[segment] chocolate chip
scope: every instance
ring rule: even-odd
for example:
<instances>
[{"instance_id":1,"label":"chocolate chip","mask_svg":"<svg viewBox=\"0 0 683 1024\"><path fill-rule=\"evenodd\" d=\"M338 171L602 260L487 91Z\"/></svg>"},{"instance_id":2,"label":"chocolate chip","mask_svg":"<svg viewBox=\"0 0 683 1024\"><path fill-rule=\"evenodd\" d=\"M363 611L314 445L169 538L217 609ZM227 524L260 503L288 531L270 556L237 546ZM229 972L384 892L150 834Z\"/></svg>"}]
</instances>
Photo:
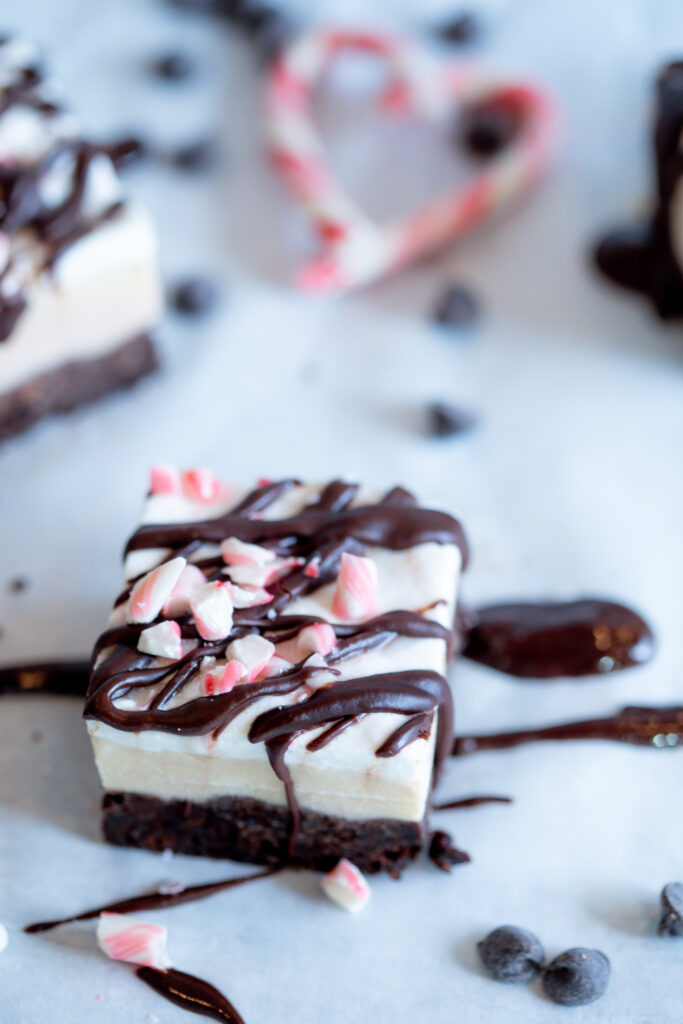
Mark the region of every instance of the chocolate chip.
<instances>
[{"instance_id":1,"label":"chocolate chip","mask_svg":"<svg viewBox=\"0 0 683 1024\"><path fill-rule=\"evenodd\" d=\"M497 154L510 144L520 130L520 116L517 110L501 104L488 103L475 105L464 111L458 119L456 131L457 140L471 155L487 158Z\"/></svg>"},{"instance_id":2,"label":"chocolate chip","mask_svg":"<svg viewBox=\"0 0 683 1024\"><path fill-rule=\"evenodd\" d=\"M171 304L179 312L190 315L198 315L207 313L216 304L218 296L218 290L214 282L210 278L197 276L183 280L176 285L171 293Z\"/></svg>"},{"instance_id":3,"label":"chocolate chip","mask_svg":"<svg viewBox=\"0 0 683 1024\"><path fill-rule=\"evenodd\" d=\"M614 230L603 237L594 250L594 259L597 269L611 281L625 288L638 291L647 291L651 283L654 251L654 242L649 225L641 224Z\"/></svg>"},{"instance_id":4,"label":"chocolate chip","mask_svg":"<svg viewBox=\"0 0 683 1024\"><path fill-rule=\"evenodd\" d=\"M671 882L664 886L660 897L662 912L658 927L658 935L666 937L683 937L683 882Z\"/></svg>"},{"instance_id":5,"label":"chocolate chip","mask_svg":"<svg viewBox=\"0 0 683 1024\"><path fill-rule=\"evenodd\" d=\"M179 81L187 79L195 73L196 67L194 60L188 55L182 52L173 52L160 56L154 60L151 65L152 71L158 76L168 81Z\"/></svg>"},{"instance_id":6,"label":"chocolate chip","mask_svg":"<svg viewBox=\"0 0 683 1024\"><path fill-rule=\"evenodd\" d=\"M450 833L438 830L432 833L428 852L431 860L442 871L449 873L452 867L459 864L470 862L471 858L467 853L457 848L454 844Z\"/></svg>"},{"instance_id":7,"label":"chocolate chip","mask_svg":"<svg viewBox=\"0 0 683 1024\"><path fill-rule=\"evenodd\" d=\"M9 581L8 588L12 593L20 593L24 591L28 588L29 584L27 579L23 577L16 577Z\"/></svg>"},{"instance_id":8,"label":"chocolate chip","mask_svg":"<svg viewBox=\"0 0 683 1024\"><path fill-rule=\"evenodd\" d=\"M438 37L446 42L459 45L471 42L480 36L482 31L482 25L480 19L473 13L464 13L437 26L435 31Z\"/></svg>"},{"instance_id":9,"label":"chocolate chip","mask_svg":"<svg viewBox=\"0 0 683 1024\"><path fill-rule=\"evenodd\" d=\"M211 138L205 138L180 147L170 155L169 160L174 167L182 170L195 172L209 169L217 164L218 150L215 140Z\"/></svg>"},{"instance_id":10,"label":"chocolate chip","mask_svg":"<svg viewBox=\"0 0 683 1024\"><path fill-rule=\"evenodd\" d=\"M107 152L117 170L125 170L145 159L148 155L148 147L140 138L131 136L107 145Z\"/></svg>"},{"instance_id":11,"label":"chocolate chip","mask_svg":"<svg viewBox=\"0 0 683 1024\"><path fill-rule=\"evenodd\" d=\"M274 60L295 35L296 31L296 24L284 14L278 13L262 24L254 34L253 41L260 59L266 64Z\"/></svg>"},{"instance_id":12,"label":"chocolate chip","mask_svg":"<svg viewBox=\"0 0 683 1024\"><path fill-rule=\"evenodd\" d=\"M442 292L437 301L433 316L435 321L440 324L446 326L464 327L469 326L479 318L481 312L478 300L474 294L467 287L457 284L449 286Z\"/></svg>"},{"instance_id":13,"label":"chocolate chip","mask_svg":"<svg viewBox=\"0 0 683 1024\"><path fill-rule=\"evenodd\" d=\"M553 1002L567 1006L585 1005L598 999L605 993L611 971L609 959L601 951L582 948L575 948L567 951L554 959L544 972L543 981L544 991Z\"/></svg>"},{"instance_id":14,"label":"chocolate chip","mask_svg":"<svg viewBox=\"0 0 683 1024\"><path fill-rule=\"evenodd\" d=\"M543 948L538 938L532 932L510 925L506 925L493 929L477 947L483 963L488 973L494 980L510 983L523 983L530 982L542 968L545 957Z\"/></svg>"},{"instance_id":15,"label":"chocolate chip","mask_svg":"<svg viewBox=\"0 0 683 1024\"><path fill-rule=\"evenodd\" d=\"M477 418L473 413L450 404L442 402L434 402L427 407L428 433L434 437L451 437L470 430L477 424Z\"/></svg>"}]
</instances>

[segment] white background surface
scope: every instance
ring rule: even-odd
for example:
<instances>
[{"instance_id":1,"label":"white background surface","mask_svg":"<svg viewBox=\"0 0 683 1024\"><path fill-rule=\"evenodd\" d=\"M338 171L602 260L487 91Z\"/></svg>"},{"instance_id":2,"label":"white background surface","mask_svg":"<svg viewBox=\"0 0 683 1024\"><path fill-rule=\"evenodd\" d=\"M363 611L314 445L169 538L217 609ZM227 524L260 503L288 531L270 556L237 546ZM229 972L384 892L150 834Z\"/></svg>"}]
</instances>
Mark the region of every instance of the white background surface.
<instances>
[{"instance_id":1,"label":"white background surface","mask_svg":"<svg viewBox=\"0 0 683 1024\"><path fill-rule=\"evenodd\" d=\"M552 87L566 111L566 145L554 175L525 206L436 260L349 300L298 299L285 286L287 206L264 165L254 116L259 84L247 45L219 25L138 0L23 2L3 18L49 47L54 67L94 136L134 129L169 146L216 129L225 147L226 164L214 174L193 177L157 167L136 176L131 187L148 201L159 223L166 276L209 269L226 283L220 313L198 325L169 320L164 329L165 373L138 389L9 444L0 453L1 576L0 587L1 662L88 652L118 586L119 548L133 526L149 463L212 464L227 478L285 475L327 479L341 472L387 485L400 481L461 514L475 551L464 594L470 602L521 596L606 594L632 602L652 620L660 643L656 661L642 670L579 683L523 684L463 663L454 679L461 730L486 730L607 712L622 704L681 701L681 473L683 340L680 327L662 328L638 302L605 287L587 270L586 247L597 231L636 208L646 193L648 80L658 60L683 51L683 14L676 0L490 2L483 58L500 68L532 75ZM475 757L451 764L440 791L444 797L491 791L514 795L515 805L439 816L474 860L448 877L422 864L399 883L377 879L368 911L356 919L325 902L313 876L297 874L153 916L169 926L174 964L209 978L232 998L249 1024L427 1021L431 1024L572 1021L647 1024L681 1021L683 944L654 937L659 888L683 873L683 753L567 743ZM106 848L99 840L96 809L99 791L76 701L4 699L0 717L0 916L11 934L0 962L0 1020L5 1024L116 1024L189 1019L96 952L90 925L33 938L21 935L22 924L130 894L170 876L190 882L229 875L230 866ZM570 1011L552 1006L533 988L496 986L479 970L474 941L506 920L536 929L551 956L574 944L601 947L614 964L608 996L591 1007ZM485 304L485 319L466 341L439 332L426 317L441 286L451 279L471 283ZM483 425L470 435L440 443L421 434L421 405L432 398L451 399L480 411ZM168 48L185 48L202 62L193 82L165 85L146 74L147 58ZM373 7L404 28L425 24L427 5L388 2ZM315 6L353 19L370 5L338 1ZM24 594L9 594L6 583L17 574L32 581Z\"/></svg>"}]
</instances>

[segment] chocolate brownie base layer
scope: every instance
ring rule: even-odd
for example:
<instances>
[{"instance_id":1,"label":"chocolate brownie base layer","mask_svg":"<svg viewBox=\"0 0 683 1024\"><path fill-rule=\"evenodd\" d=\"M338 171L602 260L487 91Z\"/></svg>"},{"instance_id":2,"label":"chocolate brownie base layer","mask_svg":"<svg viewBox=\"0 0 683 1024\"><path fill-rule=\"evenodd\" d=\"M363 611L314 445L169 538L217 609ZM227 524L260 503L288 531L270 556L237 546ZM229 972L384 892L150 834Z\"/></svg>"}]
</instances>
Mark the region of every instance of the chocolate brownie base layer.
<instances>
[{"instance_id":1,"label":"chocolate brownie base layer","mask_svg":"<svg viewBox=\"0 0 683 1024\"><path fill-rule=\"evenodd\" d=\"M79 406L89 403L112 391L129 386L159 367L151 336L142 334L126 342L112 352L98 358L66 363L56 369L33 378L19 387L0 396L0 441L25 431L47 415L69 412Z\"/></svg>"},{"instance_id":2,"label":"chocolate brownie base layer","mask_svg":"<svg viewBox=\"0 0 683 1024\"><path fill-rule=\"evenodd\" d=\"M421 823L382 819L356 821L303 810L292 856L288 854L290 815L287 809L249 798L225 797L202 803L187 801L169 801L128 793L106 793L103 802L104 837L112 844L138 847L159 852L168 849L180 853L241 861L274 866L284 864L324 871L330 870L341 857L346 857L366 873L388 872L396 877L423 848L425 832Z\"/></svg>"}]
</instances>

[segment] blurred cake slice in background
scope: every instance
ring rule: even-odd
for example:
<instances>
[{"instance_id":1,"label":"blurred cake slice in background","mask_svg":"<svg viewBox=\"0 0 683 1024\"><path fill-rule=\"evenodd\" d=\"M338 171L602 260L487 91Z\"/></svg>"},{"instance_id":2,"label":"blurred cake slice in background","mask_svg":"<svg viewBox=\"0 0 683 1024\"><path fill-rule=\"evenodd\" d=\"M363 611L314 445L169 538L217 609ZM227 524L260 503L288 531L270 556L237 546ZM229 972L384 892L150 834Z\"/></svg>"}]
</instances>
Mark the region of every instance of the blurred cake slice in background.
<instances>
[{"instance_id":1,"label":"blurred cake slice in background","mask_svg":"<svg viewBox=\"0 0 683 1024\"><path fill-rule=\"evenodd\" d=\"M44 82L38 50L24 38L0 37L0 440L24 430L48 414L67 411L122 386L127 386L157 367L150 331L161 314L162 297L153 227L145 211L125 201L117 169L117 150L85 141L73 116L54 101Z\"/></svg>"},{"instance_id":2,"label":"blurred cake slice in background","mask_svg":"<svg viewBox=\"0 0 683 1024\"><path fill-rule=\"evenodd\" d=\"M613 282L627 289L641 293L649 299L662 320L683 316L683 59L664 65L657 78L655 127L653 140L656 164L656 193L653 210L648 218L630 226L618 229L605 236L596 247L595 260L600 271Z\"/></svg>"}]
</instances>

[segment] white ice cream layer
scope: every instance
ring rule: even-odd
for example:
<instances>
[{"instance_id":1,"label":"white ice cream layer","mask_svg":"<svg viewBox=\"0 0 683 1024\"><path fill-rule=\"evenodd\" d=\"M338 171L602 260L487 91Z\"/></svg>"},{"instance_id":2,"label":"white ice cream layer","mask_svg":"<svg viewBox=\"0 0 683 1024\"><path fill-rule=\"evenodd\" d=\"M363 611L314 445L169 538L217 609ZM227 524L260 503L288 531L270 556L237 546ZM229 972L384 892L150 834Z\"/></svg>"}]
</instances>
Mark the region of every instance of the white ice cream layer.
<instances>
[{"instance_id":1,"label":"white ice cream layer","mask_svg":"<svg viewBox=\"0 0 683 1024\"><path fill-rule=\"evenodd\" d=\"M284 787L271 768L264 744L249 742L248 733L252 720L271 707L296 702L296 693L288 697L264 698L230 723L217 737L176 735L156 731L126 732L95 721L88 722L102 783L107 790L203 801L225 796L253 797L277 805L286 804ZM376 758L375 751L406 718L397 714L370 713L315 753L305 748L324 728L305 733L293 741L285 757L301 807L354 819L387 818L411 821L422 820L430 786L434 751L435 725L428 739L417 739L392 758ZM456 546L425 543L401 552L372 547L366 554L376 564L378 580L376 614L401 609L416 611L427 608L426 616L450 628L453 622L461 556ZM445 640L400 637L386 646L339 663L342 679L412 669L446 671L447 653ZM174 496L153 496L146 501L142 522L173 522L218 516L243 496L236 492L209 507ZM286 614L316 615L334 622L330 609L335 584L328 584L289 605ZM283 518L299 512L319 491L320 487L294 487L264 513L267 519ZM135 552L126 560L125 573L127 580L158 563L161 552ZM197 678L176 698L179 704L202 694ZM377 496L360 493L354 505L377 500ZM135 703L148 701L152 688L145 695L136 690ZM215 549L207 546L192 556L197 560ZM112 624L119 621L121 611L112 616ZM223 662L209 668L215 673Z\"/></svg>"}]
</instances>

